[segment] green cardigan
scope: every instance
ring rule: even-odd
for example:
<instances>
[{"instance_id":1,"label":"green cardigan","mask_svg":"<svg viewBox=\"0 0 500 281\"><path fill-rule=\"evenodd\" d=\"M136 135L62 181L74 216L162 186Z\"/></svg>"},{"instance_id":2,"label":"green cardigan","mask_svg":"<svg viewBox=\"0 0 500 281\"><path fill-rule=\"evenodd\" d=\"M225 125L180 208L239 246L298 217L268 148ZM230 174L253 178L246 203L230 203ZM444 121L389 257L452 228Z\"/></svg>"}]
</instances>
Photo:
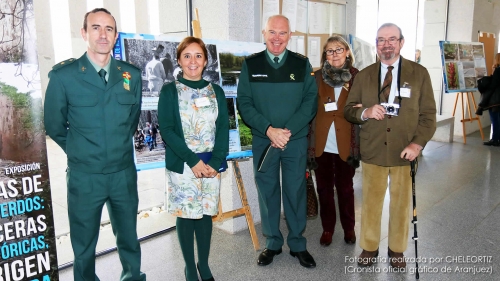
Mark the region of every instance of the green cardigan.
<instances>
[{"instance_id":1,"label":"green cardigan","mask_svg":"<svg viewBox=\"0 0 500 281\"><path fill-rule=\"evenodd\" d=\"M166 169L181 174L183 173L184 163L191 167L195 166L201 159L187 147L185 140L180 115L177 89L174 81L162 87L159 99L158 108L158 121L160 128L160 133L166 144L165 153L165 161ZM212 153L212 157L207 164L217 171L220 167L223 160L227 157L229 148L229 120L226 100L224 92L220 86L212 83L216 96L218 107L218 116L216 122L216 131L214 147ZM194 89L200 89L207 86L209 82L204 80L194 81L178 78L179 82Z\"/></svg>"}]
</instances>

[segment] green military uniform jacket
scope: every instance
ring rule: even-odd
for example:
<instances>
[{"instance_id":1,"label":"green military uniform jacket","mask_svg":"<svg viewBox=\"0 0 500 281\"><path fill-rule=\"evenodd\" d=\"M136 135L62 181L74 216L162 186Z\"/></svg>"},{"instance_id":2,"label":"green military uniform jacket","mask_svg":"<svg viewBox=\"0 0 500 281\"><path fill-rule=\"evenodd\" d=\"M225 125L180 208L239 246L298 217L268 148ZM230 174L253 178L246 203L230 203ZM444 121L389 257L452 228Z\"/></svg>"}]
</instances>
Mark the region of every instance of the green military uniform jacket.
<instances>
[{"instance_id":1,"label":"green military uniform jacket","mask_svg":"<svg viewBox=\"0 0 500 281\"><path fill-rule=\"evenodd\" d=\"M267 139L266 132L268 127L281 128L287 128L292 132L291 141L308 135L308 124L316 114L317 108L317 88L310 64L307 58L299 54L287 50L280 64L274 64L264 50L249 57L244 61L240 75L237 93L238 110L244 120L251 128L252 134Z\"/></svg>"},{"instance_id":2,"label":"green military uniform jacket","mask_svg":"<svg viewBox=\"0 0 500 281\"><path fill-rule=\"evenodd\" d=\"M349 121L361 125L360 136L360 144L361 160L366 163L387 167L411 165L409 161L402 159L400 155L404 148L412 142L424 147L432 137L436 129L436 107L430 77L426 68L418 64L402 58L400 83L402 87L405 82L412 88L410 98L402 98L398 116L389 118L386 114L385 119L378 121L374 119L362 120L361 115L364 110L379 103L378 95L380 80L379 74L380 62L370 65L358 73L354 81L344 109L345 118ZM362 104L362 107L352 107L357 104Z\"/></svg>"},{"instance_id":3,"label":"green military uniform jacket","mask_svg":"<svg viewBox=\"0 0 500 281\"><path fill-rule=\"evenodd\" d=\"M140 70L131 64L111 58L109 76L106 86L85 54L78 59L70 59L55 65L49 73L50 81L46 91L44 106L44 120L46 132L65 152L68 158L68 167L74 170L89 173L101 173L105 174L120 171L134 164L132 136L137 128L141 108L142 90L142 82Z\"/></svg>"}]
</instances>

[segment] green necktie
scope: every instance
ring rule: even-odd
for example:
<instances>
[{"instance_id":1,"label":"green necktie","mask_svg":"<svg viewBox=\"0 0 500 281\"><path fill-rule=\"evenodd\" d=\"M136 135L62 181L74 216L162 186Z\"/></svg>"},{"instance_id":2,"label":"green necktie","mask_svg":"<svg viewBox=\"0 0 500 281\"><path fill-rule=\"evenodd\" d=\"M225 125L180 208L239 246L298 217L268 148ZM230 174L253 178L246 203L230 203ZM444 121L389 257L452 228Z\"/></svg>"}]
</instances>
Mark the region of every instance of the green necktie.
<instances>
[{"instance_id":1,"label":"green necktie","mask_svg":"<svg viewBox=\"0 0 500 281\"><path fill-rule=\"evenodd\" d=\"M107 82L105 77L107 73L104 69L101 69L98 73L105 86L106 86Z\"/></svg>"},{"instance_id":2,"label":"green necktie","mask_svg":"<svg viewBox=\"0 0 500 281\"><path fill-rule=\"evenodd\" d=\"M274 61L277 65L279 61L279 57L274 57Z\"/></svg>"}]
</instances>

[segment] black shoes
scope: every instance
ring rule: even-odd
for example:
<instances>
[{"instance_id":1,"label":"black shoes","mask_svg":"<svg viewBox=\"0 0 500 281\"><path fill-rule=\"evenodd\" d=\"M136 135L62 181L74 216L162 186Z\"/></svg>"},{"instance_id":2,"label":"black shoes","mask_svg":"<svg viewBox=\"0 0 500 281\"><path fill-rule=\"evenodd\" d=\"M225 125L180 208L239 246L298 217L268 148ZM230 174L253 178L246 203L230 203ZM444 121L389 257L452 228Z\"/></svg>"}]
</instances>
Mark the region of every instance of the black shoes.
<instances>
[{"instance_id":1,"label":"black shoes","mask_svg":"<svg viewBox=\"0 0 500 281\"><path fill-rule=\"evenodd\" d=\"M486 142L483 142L483 145L490 146L500 146L500 141L496 140L490 140Z\"/></svg>"},{"instance_id":2,"label":"black shoes","mask_svg":"<svg viewBox=\"0 0 500 281\"><path fill-rule=\"evenodd\" d=\"M316 264L313 258L308 252L307 250L300 252L296 252L290 251L290 255L299 259L300 264L304 267L308 268L312 268L316 266Z\"/></svg>"},{"instance_id":3,"label":"black shoes","mask_svg":"<svg viewBox=\"0 0 500 281\"><path fill-rule=\"evenodd\" d=\"M201 278L202 278L202 281L215 281L215 278L214 280L213 276L207 279L203 279L203 277L201 277L202 275L199 269L199 265L197 263L197 268Z\"/></svg>"},{"instance_id":4,"label":"black shoes","mask_svg":"<svg viewBox=\"0 0 500 281\"><path fill-rule=\"evenodd\" d=\"M272 250L265 248L258 257L257 262L258 265L263 266L268 265L273 262L273 257L282 253L282 249L281 248L277 250Z\"/></svg>"},{"instance_id":5,"label":"black shoes","mask_svg":"<svg viewBox=\"0 0 500 281\"><path fill-rule=\"evenodd\" d=\"M300 252L296 252L290 251L290 255L298 258L301 265L307 268L312 268L316 266L316 264L313 258L308 252L307 250ZM282 253L282 249L276 250L271 250L266 248L259 256L257 262L258 265L264 266L269 264L273 262L273 257Z\"/></svg>"}]
</instances>

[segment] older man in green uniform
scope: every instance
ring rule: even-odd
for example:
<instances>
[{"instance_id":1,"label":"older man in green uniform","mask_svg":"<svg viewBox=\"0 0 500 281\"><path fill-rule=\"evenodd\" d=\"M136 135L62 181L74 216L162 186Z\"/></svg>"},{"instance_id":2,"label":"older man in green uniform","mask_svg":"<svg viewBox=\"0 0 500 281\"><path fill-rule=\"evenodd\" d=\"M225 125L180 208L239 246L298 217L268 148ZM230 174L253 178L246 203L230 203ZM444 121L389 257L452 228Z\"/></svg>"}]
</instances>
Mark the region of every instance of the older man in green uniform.
<instances>
[{"instance_id":1,"label":"older man in green uniform","mask_svg":"<svg viewBox=\"0 0 500 281\"><path fill-rule=\"evenodd\" d=\"M70 59L55 65L49 75L50 81L46 91L44 106L44 121L47 134L67 153L68 163L67 174L68 208L72 247L74 252L74 280L99 280L95 273L95 250L99 232L101 213L106 202L123 269L120 280L146 280L146 275L140 271L141 253L136 231L138 201L137 182L137 174L133 158L132 138L138 124L141 104L141 74L139 69L125 62L115 60L110 54L118 35L114 17L105 9L100 8L88 12L85 16L81 34L88 47L87 52L78 59Z\"/></svg>"},{"instance_id":2,"label":"older man in green uniform","mask_svg":"<svg viewBox=\"0 0 500 281\"><path fill-rule=\"evenodd\" d=\"M279 228L281 207L280 174L280 166L282 171L283 201L289 232L287 240L291 255L298 258L303 267L315 267L316 263L306 248L306 238L302 235L306 225L306 185L305 180L308 124L315 115L317 108L317 88L310 64L307 58L301 55L287 50L286 47L290 38L290 28L288 18L277 15L269 18L264 33L266 44L266 50L248 57L243 64L238 87L238 109L244 121L251 127L253 138L254 172L258 191L263 233L266 237L266 247L257 260L258 265L269 265L275 256L281 253L284 240ZM267 169L259 169L259 160L266 154ZM274 153L265 153L266 149L270 144Z\"/></svg>"}]
</instances>

